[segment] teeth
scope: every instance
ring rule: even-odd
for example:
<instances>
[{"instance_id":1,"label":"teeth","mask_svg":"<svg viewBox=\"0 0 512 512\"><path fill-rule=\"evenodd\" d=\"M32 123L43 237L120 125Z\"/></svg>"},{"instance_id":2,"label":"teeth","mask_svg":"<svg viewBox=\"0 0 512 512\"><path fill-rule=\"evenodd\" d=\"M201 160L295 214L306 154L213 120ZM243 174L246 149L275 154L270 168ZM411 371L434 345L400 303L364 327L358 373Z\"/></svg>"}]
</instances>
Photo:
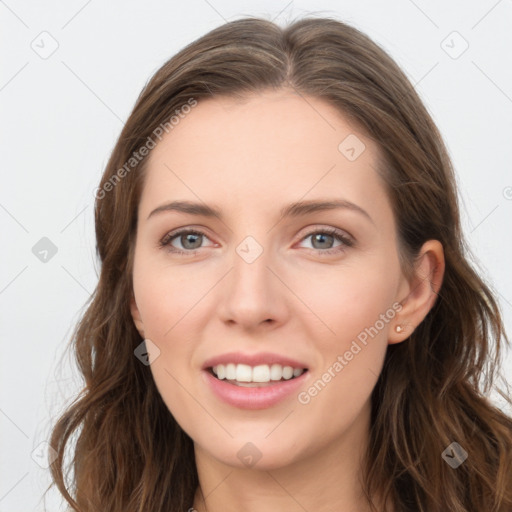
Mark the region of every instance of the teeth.
<instances>
[{"instance_id":1,"label":"teeth","mask_svg":"<svg viewBox=\"0 0 512 512\"><path fill-rule=\"evenodd\" d=\"M251 382L252 380L252 368L248 365L242 364L238 364L236 367L236 380L240 382ZM218 370L218 371L221 370L220 374L221 373L222 375L223 365L219 365Z\"/></svg>"},{"instance_id":2,"label":"teeth","mask_svg":"<svg viewBox=\"0 0 512 512\"><path fill-rule=\"evenodd\" d=\"M217 369L217 375L219 379L224 379L226 376L225 368L223 365L219 365L219 366Z\"/></svg>"},{"instance_id":3,"label":"teeth","mask_svg":"<svg viewBox=\"0 0 512 512\"><path fill-rule=\"evenodd\" d=\"M226 365L221 364L217 365L212 368L214 374L221 380L226 380L249 383L251 382L258 383L267 383L271 381L288 380L294 377L300 376L305 370L301 368L294 368L290 366L283 366L279 364L251 366L244 364L236 364L230 363Z\"/></svg>"},{"instance_id":4,"label":"teeth","mask_svg":"<svg viewBox=\"0 0 512 512\"><path fill-rule=\"evenodd\" d=\"M273 364L270 368L270 379L274 381L280 380L282 378L283 374L283 368L281 365L277 364Z\"/></svg>"},{"instance_id":5,"label":"teeth","mask_svg":"<svg viewBox=\"0 0 512 512\"><path fill-rule=\"evenodd\" d=\"M226 365L226 379L231 380L235 380L236 378L236 365L231 363Z\"/></svg>"},{"instance_id":6,"label":"teeth","mask_svg":"<svg viewBox=\"0 0 512 512\"><path fill-rule=\"evenodd\" d=\"M262 383L271 381L270 380L270 369L268 365L258 365L260 366L255 366L252 370L252 381L254 382L258 382Z\"/></svg>"}]
</instances>

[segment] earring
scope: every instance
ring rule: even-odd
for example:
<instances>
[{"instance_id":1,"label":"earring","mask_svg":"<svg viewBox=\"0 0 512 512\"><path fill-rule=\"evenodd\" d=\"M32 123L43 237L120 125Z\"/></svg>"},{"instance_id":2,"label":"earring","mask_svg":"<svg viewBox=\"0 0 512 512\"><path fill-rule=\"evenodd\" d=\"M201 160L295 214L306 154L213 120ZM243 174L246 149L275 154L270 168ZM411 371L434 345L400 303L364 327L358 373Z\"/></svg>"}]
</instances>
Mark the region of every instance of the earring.
<instances>
[{"instance_id":1,"label":"earring","mask_svg":"<svg viewBox=\"0 0 512 512\"><path fill-rule=\"evenodd\" d=\"M402 326L398 325L395 328L396 332L398 333L402 332L403 329Z\"/></svg>"}]
</instances>

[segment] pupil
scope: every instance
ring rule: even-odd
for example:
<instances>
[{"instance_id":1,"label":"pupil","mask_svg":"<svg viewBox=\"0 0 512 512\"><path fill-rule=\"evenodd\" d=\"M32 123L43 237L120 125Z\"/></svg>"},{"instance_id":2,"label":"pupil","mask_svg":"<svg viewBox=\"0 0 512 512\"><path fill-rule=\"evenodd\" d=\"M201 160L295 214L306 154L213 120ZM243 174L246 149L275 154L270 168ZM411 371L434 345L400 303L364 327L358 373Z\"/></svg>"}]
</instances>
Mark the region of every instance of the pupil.
<instances>
[{"instance_id":1,"label":"pupil","mask_svg":"<svg viewBox=\"0 0 512 512\"><path fill-rule=\"evenodd\" d=\"M322 239L329 238L333 238L332 235L331 235L318 234L314 236L314 240L316 241L316 240L320 239L320 244L321 242L322 244ZM324 241L323 243L325 243L325 239Z\"/></svg>"},{"instance_id":2,"label":"pupil","mask_svg":"<svg viewBox=\"0 0 512 512\"><path fill-rule=\"evenodd\" d=\"M198 239L200 235L192 234L188 233L190 234L183 235L185 236L185 240L184 247L192 249L194 249L197 247L187 247L188 241L189 241L189 237L195 237ZM194 242L195 241L192 241L192 245ZM196 241L197 243L197 240Z\"/></svg>"}]
</instances>

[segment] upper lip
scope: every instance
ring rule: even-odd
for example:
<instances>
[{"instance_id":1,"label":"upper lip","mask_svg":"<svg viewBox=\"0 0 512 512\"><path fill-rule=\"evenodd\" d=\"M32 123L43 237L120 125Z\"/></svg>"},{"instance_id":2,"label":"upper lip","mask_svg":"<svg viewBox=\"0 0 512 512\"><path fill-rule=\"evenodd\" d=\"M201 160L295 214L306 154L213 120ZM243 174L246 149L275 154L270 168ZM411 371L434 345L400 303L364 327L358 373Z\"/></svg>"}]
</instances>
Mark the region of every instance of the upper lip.
<instances>
[{"instance_id":1,"label":"upper lip","mask_svg":"<svg viewBox=\"0 0 512 512\"><path fill-rule=\"evenodd\" d=\"M205 370L220 364L226 364L230 363L239 364L245 364L250 366L279 364L283 366L290 366L294 368L299 368L306 369L307 365L302 362L293 359L283 355L267 352L261 352L252 354L248 354L240 352L231 352L212 357L203 363L202 369Z\"/></svg>"}]
</instances>

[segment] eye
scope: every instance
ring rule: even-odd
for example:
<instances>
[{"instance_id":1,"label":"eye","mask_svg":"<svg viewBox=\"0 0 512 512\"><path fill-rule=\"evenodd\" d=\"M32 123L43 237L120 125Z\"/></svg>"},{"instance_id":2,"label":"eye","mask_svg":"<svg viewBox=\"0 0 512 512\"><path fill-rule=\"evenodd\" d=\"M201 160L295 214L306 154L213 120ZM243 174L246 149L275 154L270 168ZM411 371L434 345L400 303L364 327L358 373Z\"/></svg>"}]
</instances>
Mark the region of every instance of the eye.
<instances>
[{"instance_id":1,"label":"eye","mask_svg":"<svg viewBox=\"0 0 512 512\"><path fill-rule=\"evenodd\" d=\"M318 250L321 255L329 255L341 252L347 247L352 247L354 244L353 240L336 228L322 228L311 232L305 236L302 240L305 240L311 237L312 244L318 246L313 248L314 250ZM332 247L325 247L325 244L331 245L334 240L340 241L340 245L334 248Z\"/></svg>"},{"instance_id":2,"label":"eye","mask_svg":"<svg viewBox=\"0 0 512 512\"><path fill-rule=\"evenodd\" d=\"M179 254L194 255L201 246L201 237L207 238L205 234L196 230L185 229L178 231L169 233L161 240L159 244L161 248L166 248L171 252ZM182 244L182 248L177 248L171 243L175 238Z\"/></svg>"},{"instance_id":3,"label":"eye","mask_svg":"<svg viewBox=\"0 0 512 512\"><path fill-rule=\"evenodd\" d=\"M165 248L172 253L190 256L196 254L202 245L201 243L203 238L209 238L202 232L197 230L187 229L183 229L175 232L168 233L159 243L159 248ZM341 252L347 247L352 247L354 244L353 240L336 228L323 228L311 232L303 237L302 240L312 237L312 243L316 245L320 244L320 247L313 247L314 250L323 255L328 255ZM330 245L336 240L341 243L336 247L322 247L322 245ZM181 244L181 248L172 244L176 240Z\"/></svg>"}]
</instances>

